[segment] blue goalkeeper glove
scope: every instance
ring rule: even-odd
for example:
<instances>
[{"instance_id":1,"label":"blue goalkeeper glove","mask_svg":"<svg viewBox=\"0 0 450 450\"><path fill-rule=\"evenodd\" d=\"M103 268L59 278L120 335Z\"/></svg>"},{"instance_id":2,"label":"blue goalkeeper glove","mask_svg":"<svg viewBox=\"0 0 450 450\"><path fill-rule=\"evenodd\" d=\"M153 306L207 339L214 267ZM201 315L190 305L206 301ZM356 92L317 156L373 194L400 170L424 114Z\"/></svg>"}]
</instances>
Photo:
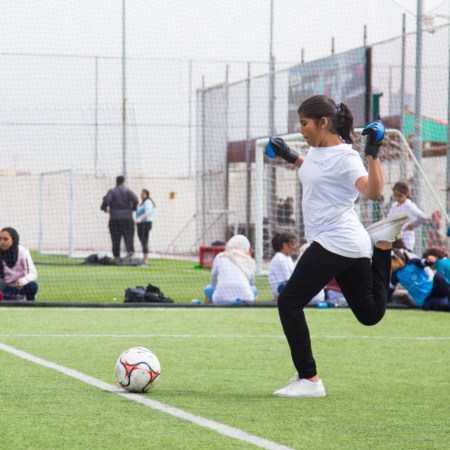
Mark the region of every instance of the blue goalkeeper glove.
<instances>
[{"instance_id":1,"label":"blue goalkeeper glove","mask_svg":"<svg viewBox=\"0 0 450 450\"><path fill-rule=\"evenodd\" d=\"M380 119L380 117L377 113L374 117L374 121L366 126L361 134L367 136L366 144L364 152L366 157L370 155L375 159L378 158L379 154L380 148L383 143L385 131L385 128L383 124Z\"/></svg>"},{"instance_id":2,"label":"blue goalkeeper glove","mask_svg":"<svg viewBox=\"0 0 450 450\"><path fill-rule=\"evenodd\" d=\"M266 146L266 151L267 155L271 158L275 158L277 156L282 158L293 165L297 161L299 154L291 149L284 141L282 138L276 137L271 137L268 142Z\"/></svg>"}]
</instances>

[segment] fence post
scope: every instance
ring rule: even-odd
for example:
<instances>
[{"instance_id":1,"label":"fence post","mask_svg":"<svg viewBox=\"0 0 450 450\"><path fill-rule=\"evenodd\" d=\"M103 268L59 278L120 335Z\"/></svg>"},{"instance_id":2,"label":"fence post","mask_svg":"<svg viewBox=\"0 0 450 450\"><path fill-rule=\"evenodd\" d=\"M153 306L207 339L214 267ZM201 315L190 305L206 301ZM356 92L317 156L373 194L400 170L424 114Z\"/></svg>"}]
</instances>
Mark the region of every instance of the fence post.
<instances>
[{"instance_id":1,"label":"fence post","mask_svg":"<svg viewBox=\"0 0 450 450\"><path fill-rule=\"evenodd\" d=\"M206 230L206 214L205 207L206 201L205 178L206 163L205 158L206 145L205 144L205 90L205 77L203 74L202 79L202 96L201 100L202 114L202 237L201 244L203 244L203 241Z\"/></svg>"},{"instance_id":2,"label":"fence post","mask_svg":"<svg viewBox=\"0 0 450 450\"><path fill-rule=\"evenodd\" d=\"M405 75L406 53L406 14L403 14L402 23L402 38L401 71L400 99L400 130L404 137L407 138L405 135L405 115L406 111L405 98ZM400 169L400 178L405 180L406 176L406 156L402 150L401 154Z\"/></svg>"},{"instance_id":3,"label":"fence post","mask_svg":"<svg viewBox=\"0 0 450 450\"><path fill-rule=\"evenodd\" d=\"M420 166L422 163L422 131L421 108L421 102L422 54L422 32L423 10L423 0L417 0L417 20L416 25L417 29L416 44L416 74L415 97L415 118L414 141L414 154ZM420 209L424 209L423 189L421 185L421 175L417 168L414 170L414 176L413 191L415 203L417 203ZM416 242L415 252L418 254L422 254L422 226L417 230L420 237Z\"/></svg>"},{"instance_id":4,"label":"fence post","mask_svg":"<svg viewBox=\"0 0 450 450\"><path fill-rule=\"evenodd\" d=\"M192 59L189 62L189 102L188 125L188 131L189 135L188 140L189 164L188 173L188 177L191 178L193 177L192 164Z\"/></svg>"},{"instance_id":5,"label":"fence post","mask_svg":"<svg viewBox=\"0 0 450 450\"><path fill-rule=\"evenodd\" d=\"M446 184L446 204L447 212L450 212L450 29L449 32L449 49L448 72L448 104L447 127L447 145L446 149L447 157ZM449 227L450 223L447 223Z\"/></svg>"},{"instance_id":6,"label":"fence post","mask_svg":"<svg viewBox=\"0 0 450 450\"><path fill-rule=\"evenodd\" d=\"M255 172L256 176L255 197L255 250L256 276L260 276L262 274L263 266L264 242L263 241L263 220L264 198L264 155L262 146L258 146L258 140L255 144Z\"/></svg>"},{"instance_id":7,"label":"fence post","mask_svg":"<svg viewBox=\"0 0 450 450\"><path fill-rule=\"evenodd\" d=\"M39 216L39 235L38 254L41 255L43 254L43 242L44 212L45 202L44 198L45 192L45 183L44 174L40 173L40 193Z\"/></svg>"},{"instance_id":8,"label":"fence post","mask_svg":"<svg viewBox=\"0 0 450 450\"><path fill-rule=\"evenodd\" d=\"M250 237L251 217L251 161L250 157L251 151L251 135L250 130L251 108L250 101L251 103L251 94L250 90L251 86L251 79L250 81L251 73L251 63L248 63L247 95L247 109L246 132L246 175L247 173L246 182L246 235L248 239Z\"/></svg>"},{"instance_id":9,"label":"fence post","mask_svg":"<svg viewBox=\"0 0 450 450\"><path fill-rule=\"evenodd\" d=\"M70 205L69 228L69 259L74 257L74 230L75 208L74 200L75 198L75 171L73 166L70 171Z\"/></svg>"},{"instance_id":10,"label":"fence post","mask_svg":"<svg viewBox=\"0 0 450 450\"><path fill-rule=\"evenodd\" d=\"M123 168L123 175L126 179L127 175L127 138L126 134L127 130L126 123L126 63L126 3L125 5L126 0L122 0L122 89L123 107L122 140L122 146Z\"/></svg>"},{"instance_id":11,"label":"fence post","mask_svg":"<svg viewBox=\"0 0 450 450\"><path fill-rule=\"evenodd\" d=\"M229 204L229 195L228 191L229 185L228 181L229 177L228 156L229 127L228 119L229 113L229 66L227 63L226 67L225 82L225 160L221 162L224 166L224 170L223 172L225 176L224 182L225 202L225 208L223 208L228 210ZM228 232L228 215L226 215L225 218L224 237L224 241L227 242ZM210 185L209 194L211 196L212 185ZM209 202L209 208L211 208L212 202ZM210 180L214 179L212 174L211 174Z\"/></svg>"},{"instance_id":12,"label":"fence post","mask_svg":"<svg viewBox=\"0 0 450 450\"><path fill-rule=\"evenodd\" d=\"M94 163L95 171L95 176L99 175L98 174L98 57L95 57L95 159Z\"/></svg>"}]
</instances>

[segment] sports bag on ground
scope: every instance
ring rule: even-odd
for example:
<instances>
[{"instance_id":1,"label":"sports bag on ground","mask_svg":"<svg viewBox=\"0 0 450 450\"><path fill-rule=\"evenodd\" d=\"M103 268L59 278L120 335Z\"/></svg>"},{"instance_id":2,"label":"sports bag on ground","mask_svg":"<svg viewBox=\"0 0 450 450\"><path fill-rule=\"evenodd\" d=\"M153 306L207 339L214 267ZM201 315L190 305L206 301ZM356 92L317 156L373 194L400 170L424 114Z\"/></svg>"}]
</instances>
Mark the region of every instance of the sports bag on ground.
<instances>
[{"instance_id":1,"label":"sports bag on ground","mask_svg":"<svg viewBox=\"0 0 450 450\"><path fill-rule=\"evenodd\" d=\"M174 303L173 299L165 297L159 288L150 284L146 288L139 286L133 289L126 289L124 302L135 303L147 302L152 303Z\"/></svg>"}]
</instances>

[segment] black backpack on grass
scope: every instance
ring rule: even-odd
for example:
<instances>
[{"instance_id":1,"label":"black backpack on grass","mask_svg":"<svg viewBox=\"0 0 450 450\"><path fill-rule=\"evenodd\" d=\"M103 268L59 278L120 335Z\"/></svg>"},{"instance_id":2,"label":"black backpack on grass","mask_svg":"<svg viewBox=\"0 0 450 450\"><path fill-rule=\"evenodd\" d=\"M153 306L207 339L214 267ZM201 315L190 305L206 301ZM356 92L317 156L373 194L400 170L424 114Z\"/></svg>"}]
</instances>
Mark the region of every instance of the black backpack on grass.
<instances>
[{"instance_id":1,"label":"black backpack on grass","mask_svg":"<svg viewBox=\"0 0 450 450\"><path fill-rule=\"evenodd\" d=\"M135 303L174 303L173 299L165 297L159 288L150 284L146 288L139 286L133 289L126 289L124 302Z\"/></svg>"}]
</instances>

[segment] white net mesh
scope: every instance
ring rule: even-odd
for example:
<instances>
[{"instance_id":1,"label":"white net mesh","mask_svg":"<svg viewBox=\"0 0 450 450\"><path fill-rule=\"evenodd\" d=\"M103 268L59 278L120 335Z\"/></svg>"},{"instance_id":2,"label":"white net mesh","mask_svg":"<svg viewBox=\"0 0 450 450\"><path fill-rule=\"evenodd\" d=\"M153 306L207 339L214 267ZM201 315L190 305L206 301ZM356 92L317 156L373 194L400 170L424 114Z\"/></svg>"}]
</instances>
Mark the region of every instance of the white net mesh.
<instances>
[{"instance_id":1,"label":"white net mesh","mask_svg":"<svg viewBox=\"0 0 450 450\"><path fill-rule=\"evenodd\" d=\"M379 0L376 15L372 0L328 2L299 6L297 1L269 2L235 0L203 2L124 0L88 2L81 0L66 2L25 0L21 2L6 1L0 16L0 87L0 138L3 146L0 167L0 227L13 226L39 263L80 263L87 254L111 255L112 248L108 225L109 216L99 209L104 195L115 186L116 175L126 175L126 185L139 197L142 189L148 189L156 205L150 240L150 255L161 269L144 278L113 274L118 283L102 297L97 283L111 276L90 274L83 285L83 298L99 301L122 296L123 288L152 279L179 301L201 297L210 272L191 271L177 279L180 270L190 270L200 262L200 247L226 241L237 231L248 236L260 258L271 258L270 238L277 229L293 230L302 242L301 190L294 170L280 162L268 164L259 180L257 140L271 135L290 135L298 129L296 110L305 97L322 92L350 105L361 128L378 109L387 127L399 130L418 159L418 164L394 131L386 149L384 202L389 203L393 183L404 178L412 184L414 197L430 220L418 230L417 250L442 243L449 200L447 146L450 1L426 5L426 21L422 20L422 82L417 85L416 21L415 8L404 9L392 0ZM73 291L72 269L65 271L65 281L51 284L59 269L42 265L40 299L56 300ZM417 91L421 96L423 152L414 149ZM360 200L361 220L368 223L384 211L382 205ZM287 218L277 211L289 196L293 199L293 213ZM262 301L271 295L265 280L261 280ZM142 246L135 232L135 256L142 258ZM259 199L264 197L264 214L258 211ZM440 228L433 222L441 209ZM59 260L49 259L49 254L62 255ZM128 253L122 241L122 258ZM403 14L406 32L402 39Z\"/></svg>"}]
</instances>

